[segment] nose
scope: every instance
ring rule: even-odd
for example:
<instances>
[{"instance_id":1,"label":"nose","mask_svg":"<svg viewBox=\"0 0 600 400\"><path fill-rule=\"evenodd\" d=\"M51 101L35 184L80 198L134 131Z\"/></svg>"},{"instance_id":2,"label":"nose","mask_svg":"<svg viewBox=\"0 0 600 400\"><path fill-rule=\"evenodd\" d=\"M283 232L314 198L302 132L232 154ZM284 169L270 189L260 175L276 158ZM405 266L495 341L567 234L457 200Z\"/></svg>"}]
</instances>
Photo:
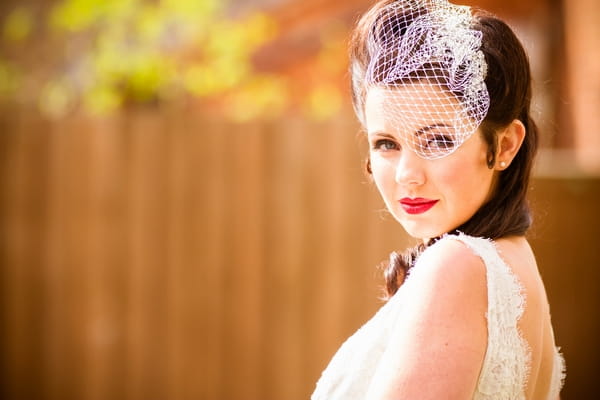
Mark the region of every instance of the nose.
<instances>
[{"instance_id":1,"label":"nose","mask_svg":"<svg viewBox=\"0 0 600 400\"><path fill-rule=\"evenodd\" d=\"M422 185L425 181L425 172L423 163L426 161L420 157L414 152L410 150L404 150L400 155L396 165L395 178L396 183L403 185Z\"/></svg>"}]
</instances>

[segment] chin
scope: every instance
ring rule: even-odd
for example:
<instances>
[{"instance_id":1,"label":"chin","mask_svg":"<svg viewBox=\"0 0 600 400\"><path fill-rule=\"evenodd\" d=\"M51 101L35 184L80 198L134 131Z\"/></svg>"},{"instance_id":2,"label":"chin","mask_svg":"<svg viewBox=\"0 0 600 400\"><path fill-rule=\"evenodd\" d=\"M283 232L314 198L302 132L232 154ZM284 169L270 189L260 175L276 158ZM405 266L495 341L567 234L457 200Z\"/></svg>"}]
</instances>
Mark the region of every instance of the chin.
<instances>
[{"instance_id":1,"label":"chin","mask_svg":"<svg viewBox=\"0 0 600 400\"><path fill-rule=\"evenodd\" d=\"M442 235L450 231L452 229L445 229L439 226L434 226L427 224L417 223L413 222L399 221L404 229L411 237L425 241L429 239L437 237Z\"/></svg>"}]
</instances>

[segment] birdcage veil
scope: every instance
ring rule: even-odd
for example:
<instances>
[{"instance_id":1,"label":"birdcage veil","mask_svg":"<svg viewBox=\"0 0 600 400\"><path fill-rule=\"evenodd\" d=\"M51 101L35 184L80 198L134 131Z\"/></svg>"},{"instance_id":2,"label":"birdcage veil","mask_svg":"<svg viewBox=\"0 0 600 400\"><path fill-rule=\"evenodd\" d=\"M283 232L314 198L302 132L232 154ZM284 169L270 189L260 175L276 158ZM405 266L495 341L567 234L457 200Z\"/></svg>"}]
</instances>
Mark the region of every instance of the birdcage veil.
<instances>
[{"instance_id":1,"label":"birdcage veil","mask_svg":"<svg viewBox=\"0 0 600 400\"><path fill-rule=\"evenodd\" d=\"M413 151L425 158L432 159L443 157L454 151L475 132L487 113L489 106L489 95L484 81L487 67L481 47L482 33L472 28L473 18L470 7L454 5L444 0L400 0L389 4L382 9L370 30L367 40L367 50L371 57L364 76L364 86L367 93L372 89L385 90L385 101L381 105L383 112ZM416 91L397 90L409 84L418 85L421 90Z\"/></svg>"}]
</instances>

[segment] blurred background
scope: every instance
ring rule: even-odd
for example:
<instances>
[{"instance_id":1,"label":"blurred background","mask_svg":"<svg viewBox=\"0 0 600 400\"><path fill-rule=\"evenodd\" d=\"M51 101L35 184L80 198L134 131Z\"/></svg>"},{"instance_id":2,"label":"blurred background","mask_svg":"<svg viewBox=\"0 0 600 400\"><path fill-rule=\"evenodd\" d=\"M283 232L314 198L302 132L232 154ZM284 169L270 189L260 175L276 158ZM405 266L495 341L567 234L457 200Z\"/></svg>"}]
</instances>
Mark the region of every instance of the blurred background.
<instances>
[{"instance_id":1,"label":"blurred background","mask_svg":"<svg viewBox=\"0 0 600 400\"><path fill-rule=\"evenodd\" d=\"M339 345L380 307L381 272L377 267L391 252L414 244L385 211L363 168L367 148L350 106L346 49L349 30L372 0L3 0L0 5L0 390L1 399L122 400L149 399L307 400L319 375ZM600 366L600 270L600 3L596 0L486 0L465 2L492 11L512 24L528 49L535 77L535 116L544 134L531 194L536 220L530 236L551 303L556 339L567 359L568 374L562 400L594 398Z\"/></svg>"}]
</instances>

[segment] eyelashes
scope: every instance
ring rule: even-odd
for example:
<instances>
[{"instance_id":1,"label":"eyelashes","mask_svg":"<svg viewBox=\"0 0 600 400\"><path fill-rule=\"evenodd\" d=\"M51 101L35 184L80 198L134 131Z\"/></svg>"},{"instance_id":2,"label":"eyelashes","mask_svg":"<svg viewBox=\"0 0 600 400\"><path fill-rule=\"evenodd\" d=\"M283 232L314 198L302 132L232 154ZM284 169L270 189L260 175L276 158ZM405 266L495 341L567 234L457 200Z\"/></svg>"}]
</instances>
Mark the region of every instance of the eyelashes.
<instances>
[{"instance_id":1,"label":"eyelashes","mask_svg":"<svg viewBox=\"0 0 600 400\"><path fill-rule=\"evenodd\" d=\"M441 134L435 134L427 136L431 136L427 138L425 148L432 150L436 149L439 150L450 150L454 148L456 143L454 139L450 136Z\"/></svg>"},{"instance_id":2,"label":"eyelashes","mask_svg":"<svg viewBox=\"0 0 600 400\"><path fill-rule=\"evenodd\" d=\"M400 146L394 141L390 139L379 139L374 141L372 145L372 150L379 151L386 151L399 150Z\"/></svg>"},{"instance_id":3,"label":"eyelashes","mask_svg":"<svg viewBox=\"0 0 600 400\"><path fill-rule=\"evenodd\" d=\"M452 136L443 134L428 133L419 136L413 144L414 150L421 154L429 154L437 152L446 152L454 149L456 142ZM395 140L383 138L373 141L371 148L374 151L380 151L384 152L400 150L401 148L400 144Z\"/></svg>"}]
</instances>

